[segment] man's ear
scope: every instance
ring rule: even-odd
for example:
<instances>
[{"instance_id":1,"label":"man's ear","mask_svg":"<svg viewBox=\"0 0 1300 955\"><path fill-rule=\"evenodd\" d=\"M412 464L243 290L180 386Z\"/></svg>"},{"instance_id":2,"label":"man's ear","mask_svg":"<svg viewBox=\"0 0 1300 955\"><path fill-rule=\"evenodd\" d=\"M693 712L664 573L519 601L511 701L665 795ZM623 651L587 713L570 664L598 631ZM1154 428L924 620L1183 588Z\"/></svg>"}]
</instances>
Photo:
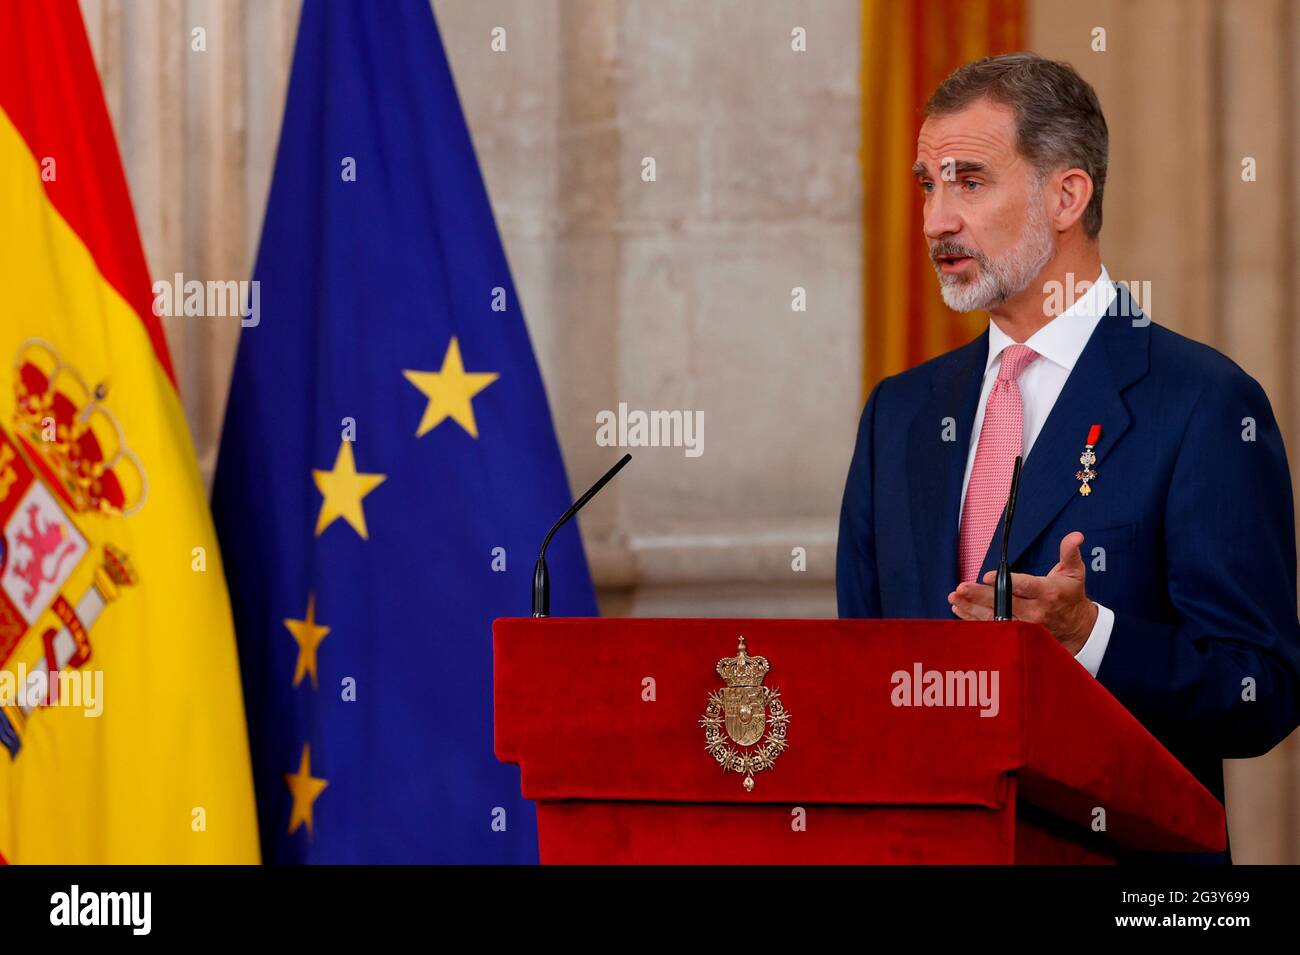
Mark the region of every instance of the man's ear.
<instances>
[{"instance_id":1,"label":"man's ear","mask_svg":"<svg viewBox=\"0 0 1300 955\"><path fill-rule=\"evenodd\" d=\"M1057 173L1051 181L1051 190L1048 207L1049 216L1055 229L1059 232L1064 232L1071 228L1083 215L1093 195L1093 182L1088 173L1081 168L1072 168Z\"/></svg>"}]
</instances>

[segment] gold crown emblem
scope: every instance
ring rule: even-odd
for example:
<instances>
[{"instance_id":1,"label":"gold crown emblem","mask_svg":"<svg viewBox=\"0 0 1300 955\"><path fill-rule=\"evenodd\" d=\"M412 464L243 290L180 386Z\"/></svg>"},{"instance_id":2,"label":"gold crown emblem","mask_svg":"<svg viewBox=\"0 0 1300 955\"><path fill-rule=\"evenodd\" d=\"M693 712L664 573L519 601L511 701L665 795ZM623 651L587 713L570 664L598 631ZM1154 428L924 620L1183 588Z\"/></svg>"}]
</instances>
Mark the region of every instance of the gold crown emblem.
<instances>
[{"instance_id":1,"label":"gold crown emblem","mask_svg":"<svg viewBox=\"0 0 1300 955\"><path fill-rule=\"evenodd\" d=\"M50 343L34 338L21 343L14 362L15 424L18 438L77 511L129 516L139 509L147 493L147 479L140 461L127 444L118 420L103 404L108 392L105 382L89 389L77 370L64 362Z\"/></svg>"},{"instance_id":2,"label":"gold crown emblem","mask_svg":"<svg viewBox=\"0 0 1300 955\"><path fill-rule=\"evenodd\" d=\"M767 658L760 656L755 657L748 655L743 636L740 637L737 655L719 660L716 669L719 675L732 687L752 687L760 685L770 668Z\"/></svg>"}]
</instances>

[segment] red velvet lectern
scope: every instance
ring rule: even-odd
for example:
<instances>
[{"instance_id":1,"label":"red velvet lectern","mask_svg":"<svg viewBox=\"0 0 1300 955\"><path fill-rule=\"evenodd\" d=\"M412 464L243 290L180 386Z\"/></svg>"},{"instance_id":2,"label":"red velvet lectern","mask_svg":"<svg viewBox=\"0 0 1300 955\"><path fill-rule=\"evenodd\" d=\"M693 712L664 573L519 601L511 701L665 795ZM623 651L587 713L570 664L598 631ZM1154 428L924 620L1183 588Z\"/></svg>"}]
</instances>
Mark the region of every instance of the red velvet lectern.
<instances>
[{"instance_id":1,"label":"red velvet lectern","mask_svg":"<svg viewBox=\"0 0 1300 955\"><path fill-rule=\"evenodd\" d=\"M1015 622L499 618L494 624L495 748L498 759L521 766L523 795L537 803L541 861L551 863L1090 863L1113 861L1118 848L1187 852L1223 851L1226 824L1221 804L1041 627ZM772 765L751 772L752 789L705 747L710 725L725 760L766 747ZM779 690L779 702L761 705L769 690ZM786 746L770 745L784 729ZM742 635L748 657L737 657Z\"/></svg>"}]
</instances>

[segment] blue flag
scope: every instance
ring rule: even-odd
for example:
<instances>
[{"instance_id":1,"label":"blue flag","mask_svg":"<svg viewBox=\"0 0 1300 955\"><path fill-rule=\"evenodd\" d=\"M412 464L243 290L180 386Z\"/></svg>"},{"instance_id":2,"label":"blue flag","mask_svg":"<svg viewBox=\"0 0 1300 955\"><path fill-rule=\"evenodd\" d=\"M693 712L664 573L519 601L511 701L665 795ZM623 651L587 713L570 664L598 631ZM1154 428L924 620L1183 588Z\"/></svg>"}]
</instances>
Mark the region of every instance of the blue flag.
<instances>
[{"instance_id":1,"label":"blue flag","mask_svg":"<svg viewBox=\"0 0 1300 955\"><path fill-rule=\"evenodd\" d=\"M491 619L528 613L533 556L547 529L571 499L542 383L429 0L371 3L306 1L303 6L279 149L255 272L260 306L241 336L212 497L238 632L265 860L277 862L528 862L537 860L534 810L520 795L518 769L497 763L493 753ZM553 614L594 615L592 585L575 524L558 533L547 556L554 576Z\"/></svg>"}]
</instances>

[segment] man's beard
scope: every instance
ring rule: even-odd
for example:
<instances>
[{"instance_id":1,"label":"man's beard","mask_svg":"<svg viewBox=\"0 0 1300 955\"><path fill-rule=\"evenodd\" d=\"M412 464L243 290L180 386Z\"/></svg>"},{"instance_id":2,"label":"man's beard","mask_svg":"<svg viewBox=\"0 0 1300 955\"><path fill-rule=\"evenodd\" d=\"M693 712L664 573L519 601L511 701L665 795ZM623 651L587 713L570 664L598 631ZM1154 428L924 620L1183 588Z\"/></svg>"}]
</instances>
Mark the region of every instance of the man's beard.
<instances>
[{"instance_id":1,"label":"man's beard","mask_svg":"<svg viewBox=\"0 0 1300 955\"><path fill-rule=\"evenodd\" d=\"M953 242L941 241L930 249L932 262L939 279L942 298L947 306L957 312L986 310L1004 303L1026 289L1051 259L1054 253L1050 224L1037 190L1032 190L1027 214L1027 225L1021 241L1001 259L993 260L981 253ZM977 266L975 278L968 278L959 274L946 274L940 271L937 258L941 256L964 256L972 258Z\"/></svg>"}]
</instances>

